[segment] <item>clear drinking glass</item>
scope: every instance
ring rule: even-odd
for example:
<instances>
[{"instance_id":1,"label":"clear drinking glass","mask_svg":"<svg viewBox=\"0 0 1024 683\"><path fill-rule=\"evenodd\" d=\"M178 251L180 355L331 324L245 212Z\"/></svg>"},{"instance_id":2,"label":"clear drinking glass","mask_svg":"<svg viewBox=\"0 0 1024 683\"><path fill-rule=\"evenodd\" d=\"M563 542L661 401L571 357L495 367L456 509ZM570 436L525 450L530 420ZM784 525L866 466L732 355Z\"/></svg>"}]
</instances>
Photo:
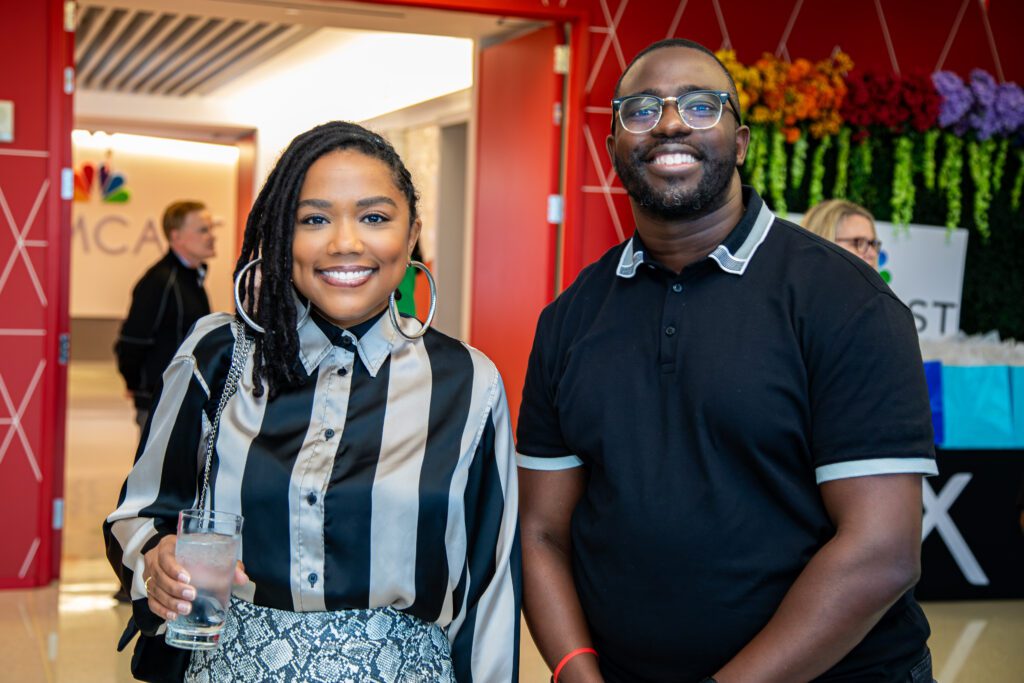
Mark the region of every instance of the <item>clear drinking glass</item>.
<instances>
[{"instance_id":1,"label":"clear drinking glass","mask_svg":"<svg viewBox=\"0 0 1024 683\"><path fill-rule=\"evenodd\" d=\"M196 596L189 614L179 616L167 624L166 643L182 649L199 650L213 649L219 645L220 635L226 620L241 537L243 518L233 513L194 509L179 512L175 558L189 574Z\"/></svg>"}]
</instances>

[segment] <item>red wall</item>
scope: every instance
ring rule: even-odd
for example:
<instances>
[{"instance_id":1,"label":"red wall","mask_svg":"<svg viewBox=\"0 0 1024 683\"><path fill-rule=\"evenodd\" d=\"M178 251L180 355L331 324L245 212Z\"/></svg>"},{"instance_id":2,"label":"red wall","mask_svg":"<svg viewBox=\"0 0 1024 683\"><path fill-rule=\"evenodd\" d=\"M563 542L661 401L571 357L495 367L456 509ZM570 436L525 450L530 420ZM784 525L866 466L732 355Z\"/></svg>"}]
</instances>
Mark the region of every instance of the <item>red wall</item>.
<instances>
[{"instance_id":1,"label":"red wall","mask_svg":"<svg viewBox=\"0 0 1024 683\"><path fill-rule=\"evenodd\" d=\"M73 33L63 31L63 3L58 0L40 0L36 2L5 3L0 29L0 64L5 65L0 80L0 99L15 102L14 141L0 144L0 521L0 587L40 585L57 576L60 556L60 529L55 529L54 500L62 500L65 385L66 368L58 363L58 335L67 331L68 202L61 199L61 169L70 165L71 98L62 92L64 66L69 63Z\"/></svg>"}]
</instances>

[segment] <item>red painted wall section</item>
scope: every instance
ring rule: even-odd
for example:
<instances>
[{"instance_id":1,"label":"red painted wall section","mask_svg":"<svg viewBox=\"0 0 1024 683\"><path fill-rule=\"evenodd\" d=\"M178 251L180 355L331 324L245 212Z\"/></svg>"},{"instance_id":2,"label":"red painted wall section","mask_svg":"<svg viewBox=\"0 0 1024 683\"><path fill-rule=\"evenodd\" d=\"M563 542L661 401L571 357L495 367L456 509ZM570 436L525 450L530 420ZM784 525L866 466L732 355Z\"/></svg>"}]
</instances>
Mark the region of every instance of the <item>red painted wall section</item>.
<instances>
[{"instance_id":1,"label":"red painted wall section","mask_svg":"<svg viewBox=\"0 0 1024 683\"><path fill-rule=\"evenodd\" d=\"M559 79L553 71L553 53L557 40L555 28L547 28L484 50L480 56L477 121L478 145L474 255L470 342L494 360L502 375L515 421L537 316L554 292L554 227L546 222L547 196L557 190L557 168L550 162L557 157L557 128L553 121L553 106L559 91Z\"/></svg>"},{"instance_id":2,"label":"red painted wall section","mask_svg":"<svg viewBox=\"0 0 1024 683\"><path fill-rule=\"evenodd\" d=\"M63 69L70 61L72 33L63 31L63 1L47 0L38 2L6 4L0 28L0 64L17 65L17 69L6 69L0 81L0 100L14 101L14 141L0 144L0 516L3 520L0 547L0 587L43 585L56 576L59 565L60 533L54 526L54 499L63 497L63 421L66 373L57 356L59 334L67 331L67 250L65 241L70 205L60 197L61 167L70 166L71 98L63 93Z\"/></svg>"},{"instance_id":3,"label":"red painted wall section","mask_svg":"<svg viewBox=\"0 0 1024 683\"><path fill-rule=\"evenodd\" d=\"M824 59L837 47L849 53L858 67L897 71L952 69L966 78L973 67L987 70L998 78L1001 70L1005 80L1024 83L1024 42L1017 37L1024 22L1024 3L1017 0L989 0L987 12L979 0L847 0L841 3L813 0L568 0L566 7L587 7L592 17L589 71L587 75L583 137L584 171L577 196L569 198L570 220L580 221L580 263L566 263L566 272L576 272L633 231L628 203L611 169L604 146L611 115L609 101L616 81L625 63L649 43L671 36L693 39L713 49L732 47L742 62L751 63L765 52L796 58Z\"/></svg>"}]
</instances>

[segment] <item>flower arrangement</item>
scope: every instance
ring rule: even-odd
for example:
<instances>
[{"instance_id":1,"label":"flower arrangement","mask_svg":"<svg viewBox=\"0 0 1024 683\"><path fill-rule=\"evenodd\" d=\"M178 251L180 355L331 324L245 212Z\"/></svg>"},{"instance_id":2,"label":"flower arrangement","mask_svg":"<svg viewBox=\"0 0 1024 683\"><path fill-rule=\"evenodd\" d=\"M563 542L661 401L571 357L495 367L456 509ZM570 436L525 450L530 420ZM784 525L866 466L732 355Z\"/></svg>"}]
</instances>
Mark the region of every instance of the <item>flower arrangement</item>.
<instances>
[{"instance_id":1,"label":"flower arrangement","mask_svg":"<svg viewBox=\"0 0 1024 683\"><path fill-rule=\"evenodd\" d=\"M907 225L921 209L921 202L944 201L946 226L951 229L962 225L965 183L970 181L971 221L985 240L989 239L991 204L1007 181L1011 211L1020 212L1024 180L1024 89L1015 83L999 83L985 71L974 69L966 82L954 72L890 74L875 70L855 70L850 56L838 51L821 62L799 59L789 62L767 53L749 66L740 62L732 50L717 53L736 82L740 104L752 129L744 174L780 214L805 197L810 206L829 195L871 204L886 200L882 212L899 225ZM878 184L891 179L891 187ZM833 181L827 194L827 178Z\"/></svg>"}]
</instances>

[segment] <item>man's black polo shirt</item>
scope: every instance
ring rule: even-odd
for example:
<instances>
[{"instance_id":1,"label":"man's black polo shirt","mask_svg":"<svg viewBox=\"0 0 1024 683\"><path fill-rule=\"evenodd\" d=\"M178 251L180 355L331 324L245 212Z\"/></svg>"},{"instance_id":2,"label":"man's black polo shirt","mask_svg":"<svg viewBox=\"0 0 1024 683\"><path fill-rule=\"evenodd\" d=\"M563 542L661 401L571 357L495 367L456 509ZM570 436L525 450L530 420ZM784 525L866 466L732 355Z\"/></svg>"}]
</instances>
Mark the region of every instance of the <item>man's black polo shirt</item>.
<instances>
[{"instance_id":1,"label":"man's black polo shirt","mask_svg":"<svg viewBox=\"0 0 1024 683\"><path fill-rule=\"evenodd\" d=\"M774 217L755 192L744 187L745 216L710 256L677 275L646 257L638 235L608 252L541 314L530 359L518 425L519 466L531 469L588 468L589 482L572 519L575 583L608 681L696 681L722 666L764 626L808 560L834 533L817 488L820 482L875 473L936 473L928 398L913 317L877 274L855 256L793 224ZM908 592L857 647L821 681L896 681L922 655L929 631L924 615Z\"/></svg>"}]
</instances>

